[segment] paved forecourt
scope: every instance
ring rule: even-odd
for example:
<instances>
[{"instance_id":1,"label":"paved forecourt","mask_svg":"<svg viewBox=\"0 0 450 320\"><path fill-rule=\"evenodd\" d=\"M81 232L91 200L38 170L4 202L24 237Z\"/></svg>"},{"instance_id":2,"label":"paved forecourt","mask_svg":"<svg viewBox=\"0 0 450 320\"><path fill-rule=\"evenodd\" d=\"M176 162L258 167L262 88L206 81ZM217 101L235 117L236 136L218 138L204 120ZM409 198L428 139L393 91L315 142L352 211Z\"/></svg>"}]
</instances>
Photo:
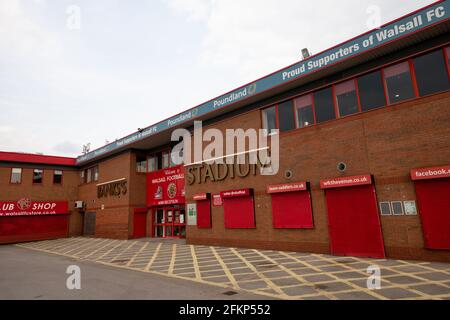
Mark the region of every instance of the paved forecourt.
<instances>
[{"instance_id":1,"label":"paved forecourt","mask_svg":"<svg viewBox=\"0 0 450 320\"><path fill-rule=\"evenodd\" d=\"M379 260L349 257L339 257L320 254L314 254L219 247L186 245L183 241L177 241L153 239L131 240L117 240L80 237L20 244L17 246L53 254L99 263L110 266L161 275L225 288L229 290L240 290L272 298L287 299L330 299L334 300L347 299L438 299L450 300L450 264L440 263L393 260ZM381 289L371 290L367 288L368 273L367 268L375 264L381 268Z\"/></svg>"}]
</instances>

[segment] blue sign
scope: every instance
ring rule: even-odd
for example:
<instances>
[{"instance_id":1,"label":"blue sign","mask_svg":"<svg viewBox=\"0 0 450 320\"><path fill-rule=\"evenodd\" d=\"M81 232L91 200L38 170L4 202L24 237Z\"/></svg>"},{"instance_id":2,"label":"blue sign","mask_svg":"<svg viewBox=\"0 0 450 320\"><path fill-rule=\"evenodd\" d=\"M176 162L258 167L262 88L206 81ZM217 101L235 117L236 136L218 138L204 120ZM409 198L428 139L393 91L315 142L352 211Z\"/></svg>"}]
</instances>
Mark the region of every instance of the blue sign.
<instances>
[{"instance_id":1,"label":"blue sign","mask_svg":"<svg viewBox=\"0 0 450 320\"><path fill-rule=\"evenodd\" d=\"M209 101L185 112L149 127L77 158L77 165L140 140L144 139L181 124L195 119L215 110L222 109L235 103L302 77L355 56L369 51L390 42L424 29L430 26L444 21L449 18L450 6L450 1L445 0L411 15L349 41L284 69L231 92Z\"/></svg>"}]
</instances>

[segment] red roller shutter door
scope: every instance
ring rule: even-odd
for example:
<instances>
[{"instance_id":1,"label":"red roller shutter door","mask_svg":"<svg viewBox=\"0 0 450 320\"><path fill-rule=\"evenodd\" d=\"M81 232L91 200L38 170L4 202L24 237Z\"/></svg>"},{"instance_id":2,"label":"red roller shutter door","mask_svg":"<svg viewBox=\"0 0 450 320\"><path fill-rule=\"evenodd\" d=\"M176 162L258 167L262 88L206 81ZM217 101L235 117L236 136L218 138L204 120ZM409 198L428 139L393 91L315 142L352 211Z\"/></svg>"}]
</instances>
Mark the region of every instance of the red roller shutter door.
<instances>
[{"instance_id":1,"label":"red roller shutter door","mask_svg":"<svg viewBox=\"0 0 450 320\"><path fill-rule=\"evenodd\" d=\"M133 233L133 238L144 238L146 237L147 227L147 209L135 209L134 212Z\"/></svg>"},{"instance_id":2,"label":"red roller shutter door","mask_svg":"<svg viewBox=\"0 0 450 320\"><path fill-rule=\"evenodd\" d=\"M211 195L207 193L204 193L200 194L194 195L193 199L196 201L197 205L197 227L201 229L207 229L212 227L211 220Z\"/></svg>"},{"instance_id":3,"label":"red roller shutter door","mask_svg":"<svg viewBox=\"0 0 450 320\"><path fill-rule=\"evenodd\" d=\"M328 221L332 254L336 255L368 257L375 258L385 258L384 244L377 204L375 189L371 181L371 176L362 176L360 177L355 177L332 179L335 181L346 181L341 179L347 179L348 184L342 183L333 184L333 187L327 187L322 184L322 188L326 188L326 200L328 212ZM363 180L365 184L358 182L360 178Z\"/></svg>"},{"instance_id":4,"label":"red roller shutter door","mask_svg":"<svg viewBox=\"0 0 450 320\"><path fill-rule=\"evenodd\" d=\"M230 229L251 229L255 228L255 213L254 206L253 193L251 189L242 189L240 190L235 190L223 192L221 194L223 200L224 214L224 220L225 228Z\"/></svg>"},{"instance_id":5,"label":"red roller shutter door","mask_svg":"<svg viewBox=\"0 0 450 320\"><path fill-rule=\"evenodd\" d=\"M425 169L417 169L412 171L412 177L415 182L416 192L426 248L431 249L435 249L450 250L450 166Z\"/></svg>"},{"instance_id":6,"label":"red roller shutter door","mask_svg":"<svg viewBox=\"0 0 450 320\"><path fill-rule=\"evenodd\" d=\"M313 221L310 192L307 189L307 185L305 181L296 183L277 185L271 185L267 187L267 193L271 194L273 222L273 227L279 229L300 229L313 228Z\"/></svg>"}]
</instances>

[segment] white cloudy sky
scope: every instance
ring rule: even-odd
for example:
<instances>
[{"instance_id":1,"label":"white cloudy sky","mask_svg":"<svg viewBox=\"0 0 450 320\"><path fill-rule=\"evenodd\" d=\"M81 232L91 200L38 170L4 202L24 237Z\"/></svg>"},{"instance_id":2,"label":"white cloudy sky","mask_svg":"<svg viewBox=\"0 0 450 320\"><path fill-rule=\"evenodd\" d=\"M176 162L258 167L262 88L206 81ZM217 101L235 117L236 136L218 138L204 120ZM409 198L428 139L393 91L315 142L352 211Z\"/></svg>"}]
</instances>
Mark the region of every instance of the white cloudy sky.
<instances>
[{"instance_id":1,"label":"white cloudy sky","mask_svg":"<svg viewBox=\"0 0 450 320\"><path fill-rule=\"evenodd\" d=\"M432 0L314 0L67 0L0 0L0 151L39 152L49 154L75 156L81 153L83 143L92 142L92 148L101 147L107 140L111 141L203 102L268 73L297 61L301 48L308 47L312 53L316 53L368 30L369 7L375 5L381 10L381 22L387 22L433 2ZM80 29L68 28L74 24L73 4L80 9Z\"/></svg>"}]
</instances>

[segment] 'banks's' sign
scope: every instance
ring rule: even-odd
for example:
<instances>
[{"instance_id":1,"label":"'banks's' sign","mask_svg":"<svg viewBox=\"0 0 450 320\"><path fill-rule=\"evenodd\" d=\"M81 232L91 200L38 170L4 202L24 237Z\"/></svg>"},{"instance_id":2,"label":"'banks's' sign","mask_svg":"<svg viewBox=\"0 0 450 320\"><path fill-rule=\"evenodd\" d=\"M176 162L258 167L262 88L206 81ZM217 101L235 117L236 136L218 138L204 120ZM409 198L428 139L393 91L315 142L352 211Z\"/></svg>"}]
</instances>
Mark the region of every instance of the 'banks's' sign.
<instances>
[{"instance_id":1,"label":"'banks's' sign","mask_svg":"<svg viewBox=\"0 0 450 320\"><path fill-rule=\"evenodd\" d=\"M98 149L77 158L77 164L79 164L132 143L195 119L215 110L223 108L291 81L305 76L329 66L337 64L347 59L380 47L390 42L407 36L448 19L450 15L450 0L445 0L408 16L346 42L340 45L260 79L253 83L242 87L198 106L181 114L175 116Z\"/></svg>"}]
</instances>

